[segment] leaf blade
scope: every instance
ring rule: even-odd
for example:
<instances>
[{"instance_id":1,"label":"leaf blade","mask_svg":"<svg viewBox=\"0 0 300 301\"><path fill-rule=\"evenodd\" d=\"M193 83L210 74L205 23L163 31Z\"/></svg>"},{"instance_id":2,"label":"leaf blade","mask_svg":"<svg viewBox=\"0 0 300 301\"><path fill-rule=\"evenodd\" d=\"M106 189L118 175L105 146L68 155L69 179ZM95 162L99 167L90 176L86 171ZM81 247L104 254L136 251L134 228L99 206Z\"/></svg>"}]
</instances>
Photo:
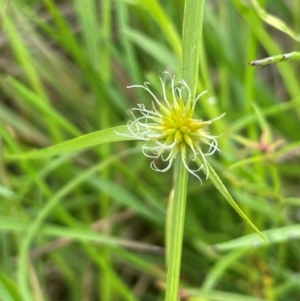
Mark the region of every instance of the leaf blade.
<instances>
[{"instance_id":1,"label":"leaf blade","mask_svg":"<svg viewBox=\"0 0 300 301\"><path fill-rule=\"evenodd\" d=\"M213 168L209 163L207 160L205 163L207 165L209 173L209 179L215 187L222 195L226 200L241 217L244 221L248 223L249 226L267 242L268 242L268 240L261 232L251 221L245 214L242 210L234 200L219 177L218 176ZM201 164L204 164L204 162L201 162L203 158L197 158L197 162ZM205 172L205 168L203 171Z\"/></svg>"},{"instance_id":2,"label":"leaf blade","mask_svg":"<svg viewBox=\"0 0 300 301\"><path fill-rule=\"evenodd\" d=\"M17 154L12 154L6 155L6 159L9 160L32 159L36 159L44 157L50 157L55 155L59 155L65 153L77 151L94 146L106 143L136 140L129 131L126 125L122 126L114 127L94 132L71 139L42 149L38 150L31 151L27 153Z\"/></svg>"}]
</instances>

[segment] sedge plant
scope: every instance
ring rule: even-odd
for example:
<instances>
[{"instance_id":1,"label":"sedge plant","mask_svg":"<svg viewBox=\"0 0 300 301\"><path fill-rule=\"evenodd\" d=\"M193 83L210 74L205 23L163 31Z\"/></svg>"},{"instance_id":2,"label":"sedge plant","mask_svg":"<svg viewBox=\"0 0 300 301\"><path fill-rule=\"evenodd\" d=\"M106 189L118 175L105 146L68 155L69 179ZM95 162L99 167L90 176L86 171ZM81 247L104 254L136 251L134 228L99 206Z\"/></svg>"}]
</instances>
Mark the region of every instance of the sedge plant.
<instances>
[{"instance_id":1,"label":"sedge plant","mask_svg":"<svg viewBox=\"0 0 300 301\"><path fill-rule=\"evenodd\" d=\"M130 111L132 119L126 125L110 128L92 133L36 151L25 154L11 155L6 158L12 160L46 157L83 149L106 143L125 141L145 141L141 152L152 160L149 167L158 172L168 172L173 165L174 180L169 199L170 203L167 222L166 241L167 250L166 255L166 301L177 301L179 297L180 269L185 213L189 176L196 177L201 185L201 173L205 173L205 179L210 181L236 211L263 239L267 241L265 237L248 218L233 199L223 183L209 162L209 156L221 151L218 146L217 136L222 133L209 133L209 127L213 122L217 122L224 114L208 120L198 119L195 115L195 107L205 92L196 93L198 84L199 64L202 48L202 31L205 0L191 0L185 2L183 21L182 53L182 74L175 74L163 73L160 78L162 90L157 96L152 90L149 83L131 85L130 88L142 88L153 98L153 106L148 108L143 104L139 104ZM37 218L30 226L21 249L20 260L19 278L23 299L27 301L31 300L31 295L25 275L28 270L27 261L28 252L33 239L47 215L53 210L61 196L57 195L52 198L39 214ZM158 160L162 161L165 165L161 168ZM190 166L191 162L197 165L196 169Z\"/></svg>"}]
</instances>

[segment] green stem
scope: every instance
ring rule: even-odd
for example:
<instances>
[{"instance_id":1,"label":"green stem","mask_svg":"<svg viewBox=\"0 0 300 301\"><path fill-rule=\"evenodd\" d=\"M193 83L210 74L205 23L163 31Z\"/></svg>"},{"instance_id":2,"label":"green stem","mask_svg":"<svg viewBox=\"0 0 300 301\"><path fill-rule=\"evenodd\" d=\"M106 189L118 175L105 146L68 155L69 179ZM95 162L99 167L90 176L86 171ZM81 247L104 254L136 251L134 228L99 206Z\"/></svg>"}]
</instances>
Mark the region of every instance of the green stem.
<instances>
[{"instance_id":1,"label":"green stem","mask_svg":"<svg viewBox=\"0 0 300 301\"><path fill-rule=\"evenodd\" d=\"M187 189L188 177L188 172L182 161L181 156L177 156L175 163L175 173L174 194L173 203L171 207L171 217L168 225L170 225L167 237L167 272L166 301L178 301L178 296L179 283L180 275L181 257L183 236L185 213ZM202 29L204 8L205 0L186 0L184 9L182 47L183 51L182 64L182 77L190 88L191 92L191 98L195 97L198 78L199 64L202 42Z\"/></svg>"},{"instance_id":2,"label":"green stem","mask_svg":"<svg viewBox=\"0 0 300 301\"><path fill-rule=\"evenodd\" d=\"M185 3L183 25L182 50L183 48L182 73L182 77L190 88L192 93L192 97L195 96L198 77L199 65L202 42L202 29L204 8L205 0L186 0Z\"/></svg>"},{"instance_id":3,"label":"green stem","mask_svg":"<svg viewBox=\"0 0 300 301\"><path fill-rule=\"evenodd\" d=\"M262 59L256 60L249 62L249 65L252 66L265 66L271 64L285 61L290 60L300 60L300 52L289 52L291 53L282 54L269 57Z\"/></svg>"},{"instance_id":4,"label":"green stem","mask_svg":"<svg viewBox=\"0 0 300 301\"><path fill-rule=\"evenodd\" d=\"M174 301L178 300L178 295L179 281L181 260L182 246L183 235L184 227L185 211L186 203L187 187L188 179L188 172L183 163L180 156L178 156L175 161L175 173L174 194L174 198L170 201L173 202L171 208L170 235L168 241L167 276L166 301Z\"/></svg>"}]
</instances>

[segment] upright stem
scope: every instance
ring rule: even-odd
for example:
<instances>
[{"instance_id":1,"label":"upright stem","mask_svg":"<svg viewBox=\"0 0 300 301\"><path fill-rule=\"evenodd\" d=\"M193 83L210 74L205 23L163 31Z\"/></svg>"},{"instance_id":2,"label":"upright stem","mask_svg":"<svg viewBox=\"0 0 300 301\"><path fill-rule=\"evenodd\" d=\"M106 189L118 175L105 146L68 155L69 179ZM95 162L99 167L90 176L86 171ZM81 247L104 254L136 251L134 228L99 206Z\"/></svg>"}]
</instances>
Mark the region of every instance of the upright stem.
<instances>
[{"instance_id":1,"label":"upright stem","mask_svg":"<svg viewBox=\"0 0 300 301\"><path fill-rule=\"evenodd\" d=\"M182 46L183 50L182 67L182 77L190 88L192 93L192 97L194 97L196 93L196 88L198 79L199 67L200 56L202 44L202 32L203 22L204 8L205 0L186 0L185 3L183 23L183 29Z\"/></svg>"},{"instance_id":2,"label":"upright stem","mask_svg":"<svg viewBox=\"0 0 300 301\"><path fill-rule=\"evenodd\" d=\"M180 154L175 161L175 171L174 196L171 208L171 219L169 222L170 228L167 239L167 274L166 301L178 301L178 293L180 273L182 246L184 227L186 201L188 177L188 172L183 163ZM182 77L190 88L191 90L191 97L194 98L196 93L196 87L198 78L199 64L201 46L203 15L205 0L186 0L185 3L183 23L183 30L182 47L183 51L182 64Z\"/></svg>"},{"instance_id":3,"label":"upright stem","mask_svg":"<svg viewBox=\"0 0 300 301\"><path fill-rule=\"evenodd\" d=\"M171 211L171 215L169 236L168 243L167 274L167 278L166 301L174 301L178 300L178 293L180 273L181 257L185 215L186 200L187 190L188 176L188 172L183 163L179 155L175 160L175 170L174 193L174 197L170 201L172 202Z\"/></svg>"}]
</instances>

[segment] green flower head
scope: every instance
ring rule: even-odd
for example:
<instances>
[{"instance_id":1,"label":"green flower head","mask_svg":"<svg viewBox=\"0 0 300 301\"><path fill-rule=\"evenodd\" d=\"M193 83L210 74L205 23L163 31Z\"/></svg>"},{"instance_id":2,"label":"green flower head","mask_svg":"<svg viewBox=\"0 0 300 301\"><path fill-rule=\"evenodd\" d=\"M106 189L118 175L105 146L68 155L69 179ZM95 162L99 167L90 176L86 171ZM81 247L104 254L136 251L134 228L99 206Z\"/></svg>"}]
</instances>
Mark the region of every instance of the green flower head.
<instances>
[{"instance_id":1,"label":"green flower head","mask_svg":"<svg viewBox=\"0 0 300 301\"><path fill-rule=\"evenodd\" d=\"M204 167L207 179L209 175L209 171L206 161L206 157L213 154L215 151L219 151L216 137L209 134L205 128L214 121L224 116L224 114L213 120L208 121L204 121L194 118L194 112L197 101L206 91L203 92L194 99L192 98L190 89L183 79L178 81L179 86L175 86L175 76L169 77L167 72L164 72L164 77L160 78L162 89L163 100L159 100L150 89L147 82L142 85L132 85L127 88L143 88L153 97L154 101L152 105L152 109L148 109L142 104L138 104L137 107L129 111L134 119L128 122L127 126L130 133L129 136L135 139L147 141L142 147L142 151L145 156L153 159L150 165L153 170L163 172L169 170L173 161L177 156L181 156L182 161L187 170L201 181L200 177L197 173ZM195 161L198 155L202 157L203 164L196 169L189 168L189 160ZM156 161L159 157L166 163L166 167L162 168L157 168ZM171 93L167 93L166 88L166 78L170 78L171 84ZM169 100L167 95L171 96Z\"/></svg>"}]
</instances>

